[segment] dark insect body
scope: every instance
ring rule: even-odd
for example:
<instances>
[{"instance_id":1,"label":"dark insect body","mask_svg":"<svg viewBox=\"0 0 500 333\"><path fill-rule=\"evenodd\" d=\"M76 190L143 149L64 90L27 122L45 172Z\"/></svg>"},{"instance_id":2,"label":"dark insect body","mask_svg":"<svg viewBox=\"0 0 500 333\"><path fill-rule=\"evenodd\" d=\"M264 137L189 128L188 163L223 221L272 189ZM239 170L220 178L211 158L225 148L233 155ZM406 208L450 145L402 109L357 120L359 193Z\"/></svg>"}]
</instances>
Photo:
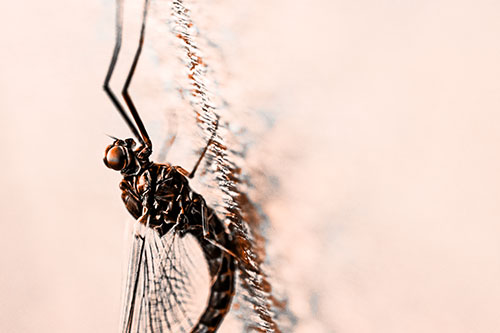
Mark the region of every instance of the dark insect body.
<instances>
[{"instance_id":1,"label":"dark insect body","mask_svg":"<svg viewBox=\"0 0 500 333\"><path fill-rule=\"evenodd\" d=\"M183 328L182 331L200 332L215 332L229 310L234 293L236 263L231 236L215 213L206 203L203 197L190 188L188 179L193 177L211 142L211 137L190 174L182 167L151 162L152 144L137 110L128 91L143 45L148 4L148 0L145 1L139 45L128 76L123 88L122 94L135 123L129 117L109 86L121 45L123 3L117 0L117 30L115 47L104 85L104 89L117 109L139 141L138 147L133 139L116 140L106 148L104 162L107 167L121 172L123 179L120 184L122 199L127 209L137 222L146 228L154 231L159 239L166 239L167 234L172 233L182 238L189 234L197 240L203 252L211 279L210 292L207 303L203 312L189 329ZM172 330L168 312L173 306L167 295L161 296L161 290L149 289L149 284L160 285L185 284L180 278L175 278L161 272L155 278L154 269L148 272L148 261L159 261L160 256L154 257L148 249L153 241L140 234L135 234L135 240L138 245L135 264L139 267L131 267L129 290L123 324L123 332L159 331ZM156 251L167 253L166 248L155 246ZM176 300L176 306L182 308L182 300ZM143 288L140 282L142 277Z\"/></svg>"},{"instance_id":2,"label":"dark insect body","mask_svg":"<svg viewBox=\"0 0 500 333\"><path fill-rule=\"evenodd\" d=\"M188 232L198 239L207 261L210 273L213 279L209 301L205 311L191 332L214 332L222 321L230 306L234 291L234 277L235 263L232 255L229 251L231 243L224 226L212 209L207 206L203 197L192 190L189 185L186 170L180 167L150 162L148 156L143 154L146 149L140 147L134 151L135 142L131 139L124 140L117 140L106 149L104 161L107 166L113 169L120 169L123 176L120 186L122 193L122 199L131 215L147 227L154 229L161 237L165 235L173 228L182 236ZM133 320L133 313L130 313L130 321Z\"/></svg>"}]
</instances>

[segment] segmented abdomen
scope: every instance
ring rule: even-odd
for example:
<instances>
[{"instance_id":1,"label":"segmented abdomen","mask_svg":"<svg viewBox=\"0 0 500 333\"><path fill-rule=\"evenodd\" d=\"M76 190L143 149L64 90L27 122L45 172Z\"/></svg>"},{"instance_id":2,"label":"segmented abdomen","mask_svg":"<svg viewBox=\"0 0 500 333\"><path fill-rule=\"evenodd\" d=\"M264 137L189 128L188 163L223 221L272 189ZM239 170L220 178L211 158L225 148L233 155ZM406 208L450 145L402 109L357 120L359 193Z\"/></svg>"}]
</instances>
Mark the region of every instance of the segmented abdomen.
<instances>
[{"instance_id":1,"label":"segmented abdomen","mask_svg":"<svg viewBox=\"0 0 500 333\"><path fill-rule=\"evenodd\" d=\"M212 278L212 284L209 298L206 309L200 318L196 326L193 328L192 333L198 333L215 332L219 327L230 308L234 294L235 282L235 259L228 253L204 238L200 233L197 237L199 240L209 267L210 274ZM230 241L221 222L210 208L207 213L209 218L208 223L210 233L208 237L214 242L227 249L230 249Z\"/></svg>"}]
</instances>

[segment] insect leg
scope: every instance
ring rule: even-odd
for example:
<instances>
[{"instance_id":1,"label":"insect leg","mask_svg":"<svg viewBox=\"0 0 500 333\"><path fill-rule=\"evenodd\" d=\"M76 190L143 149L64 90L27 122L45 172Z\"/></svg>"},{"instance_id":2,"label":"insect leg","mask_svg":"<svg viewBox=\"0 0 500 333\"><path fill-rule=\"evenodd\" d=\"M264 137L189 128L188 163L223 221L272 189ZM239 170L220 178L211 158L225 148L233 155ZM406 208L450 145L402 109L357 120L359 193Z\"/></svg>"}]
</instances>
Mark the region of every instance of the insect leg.
<instances>
[{"instance_id":1,"label":"insect leg","mask_svg":"<svg viewBox=\"0 0 500 333\"><path fill-rule=\"evenodd\" d=\"M144 41L146 21L147 15L148 10L149 0L145 0L144 3L143 16L139 41L138 47L135 54L133 61L126 80L122 90L122 95L138 127L143 139L143 141L147 147L151 150L152 148L152 144L148 134L137 110L129 94L128 90L136 68L139 59L141 54Z\"/></svg>"},{"instance_id":2,"label":"insect leg","mask_svg":"<svg viewBox=\"0 0 500 333\"><path fill-rule=\"evenodd\" d=\"M218 116L215 121L214 128L211 136L203 150L200 156L193 169L189 175L188 177L191 178L193 178L198 167L201 161L205 155L208 149L208 148L212 143L214 139L218 128L219 123Z\"/></svg>"},{"instance_id":3,"label":"insect leg","mask_svg":"<svg viewBox=\"0 0 500 333\"><path fill-rule=\"evenodd\" d=\"M109 85L118 57L121 47L122 38L123 16L123 0L117 0L116 17L116 31L115 44L112 57L110 62L103 86L103 88L106 93L136 138L143 144L144 142L137 129L129 117L126 113L123 107L114 94Z\"/></svg>"},{"instance_id":4,"label":"insect leg","mask_svg":"<svg viewBox=\"0 0 500 333\"><path fill-rule=\"evenodd\" d=\"M125 332L131 332L133 320L134 310L135 306L139 280L139 277L142 265L142 262L144 254L145 238L140 236L135 236L137 240L141 240L142 242L140 246L139 254L136 273L134 274L133 287L132 293L129 305L130 305L129 311L127 315Z\"/></svg>"},{"instance_id":5,"label":"insect leg","mask_svg":"<svg viewBox=\"0 0 500 333\"><path fill-rule=\"evenodd\" d=\"M236 259L238 259L238 257L231 251L222 245L215 241L209 237L204 237L204 239L213 245L217 247L221 250L225 252Z\"/></svg>"},{"instance_id":6,"label":"insect leg","mask_svg":"<svg viewBox=\"0 0 500 333\"><path fill-rule=\"evenodd\" d=\"M206 210L206 205L204 200L202 200L201 203L201 210L202 226L203 236L204 238L208 238L209 234L209 230L208 223L205 210Z\"/></svg>"},{"instance_id":7,"label":"insect leg","mask_svg":"<svg viewBox=\"0 0 500 333\"><path fill-rule=\"evenodd\" d=\"M204 239L224 252L225 252L230 255L236 259L238 259L238 257L231 251L221 244L210 234L208 222L213 216L214 212L212 211L210 216L207 216L207 212L209 211L206 206L205 200L201 200L201 208L202 230L202 234ZM221 223L221 222L217 220L217 223ZM223 229L222 233L226 232Z\"/></svg>"}]
</instances>

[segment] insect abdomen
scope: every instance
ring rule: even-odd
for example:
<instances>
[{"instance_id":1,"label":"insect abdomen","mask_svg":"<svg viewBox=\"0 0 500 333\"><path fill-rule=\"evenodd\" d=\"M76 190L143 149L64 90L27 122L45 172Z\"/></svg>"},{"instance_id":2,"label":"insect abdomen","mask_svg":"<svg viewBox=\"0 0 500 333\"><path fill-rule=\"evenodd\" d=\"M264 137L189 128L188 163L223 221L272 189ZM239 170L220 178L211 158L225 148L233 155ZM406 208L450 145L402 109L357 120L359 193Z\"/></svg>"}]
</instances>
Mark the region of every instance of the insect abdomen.
<instances>
[{"instance_id":1,"label":"insect abdomen","mask_svg":"<svg viewBox=\"0 0 500 333\"><path fill-rule=\"evenodd\" d=\"M201 316L196 326L193 328L192 333L216 332L230 308L235 288L235 259L228 253L199 235L199 239L205 255L212 278L212 284L209 298L206 309ZM210 239L215 243L223 247L227 248L229 244L229 239L220 220L216 216L211 209L208 209L208 223L210 231Z\"/></svg>"},{"instance_id":2,"label":"insect abdomen","mask_svg":"<svg viewBox=\"0 0 500 333\"><path fill-rule=\"evenodd\" d=\"M222 322L230 307L232 299L234 295L235 273L234 275L235 265L234 258L228 254L224 253L219 250L222 256L208 261L210 269L217 268L218 272L212 285L210 295L206 309L200 318L198 324L193 328L192 333L211 332L215 332Z\"/></svg>"}]
</instances>

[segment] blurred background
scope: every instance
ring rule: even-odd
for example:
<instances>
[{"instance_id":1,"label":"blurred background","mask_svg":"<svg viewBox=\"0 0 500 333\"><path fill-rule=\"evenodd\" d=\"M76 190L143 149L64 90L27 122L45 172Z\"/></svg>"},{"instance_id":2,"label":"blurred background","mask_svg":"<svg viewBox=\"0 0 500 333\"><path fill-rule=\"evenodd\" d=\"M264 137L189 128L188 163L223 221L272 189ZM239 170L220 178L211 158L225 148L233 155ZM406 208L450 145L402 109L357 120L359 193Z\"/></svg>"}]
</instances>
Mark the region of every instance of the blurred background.
<instances>
[{"instance_id":1,"label":"blurred background","mask_svg":"<svg viewBox=\"0 0 500 333\"><path fill-rule=\"evenodd\" d=\"M500 20L500 3L493 1L366 1L276 1L196 0L204 9L199 28L216 35L228 84L221 90L236 109L244 109L266 122L265 131L255 131L248 162L274 178L276 185L261 204L270 221L266 231L270 267L294 317L293 332L498 332L500 296L500 186L498 144L500 137ZM115 6L112 0L3 1L0 5L0 137L3 148L0 166L0 199L2 234L0 241L0 332L105 332L118 331L122 274L124 222L128 217L119 196L120 175L103 167L102 153L111 140L104 134L126 137L130 134L101 88L113 47ZM125 55L134 47L126 42L138 35L131 32L125 41ZM137 84L131 92L143 97L144 85ZM130 0L130 8L140 8L140 3ZM224 322L221 331L232 331Z\"/></svg>"}]
</instances>

